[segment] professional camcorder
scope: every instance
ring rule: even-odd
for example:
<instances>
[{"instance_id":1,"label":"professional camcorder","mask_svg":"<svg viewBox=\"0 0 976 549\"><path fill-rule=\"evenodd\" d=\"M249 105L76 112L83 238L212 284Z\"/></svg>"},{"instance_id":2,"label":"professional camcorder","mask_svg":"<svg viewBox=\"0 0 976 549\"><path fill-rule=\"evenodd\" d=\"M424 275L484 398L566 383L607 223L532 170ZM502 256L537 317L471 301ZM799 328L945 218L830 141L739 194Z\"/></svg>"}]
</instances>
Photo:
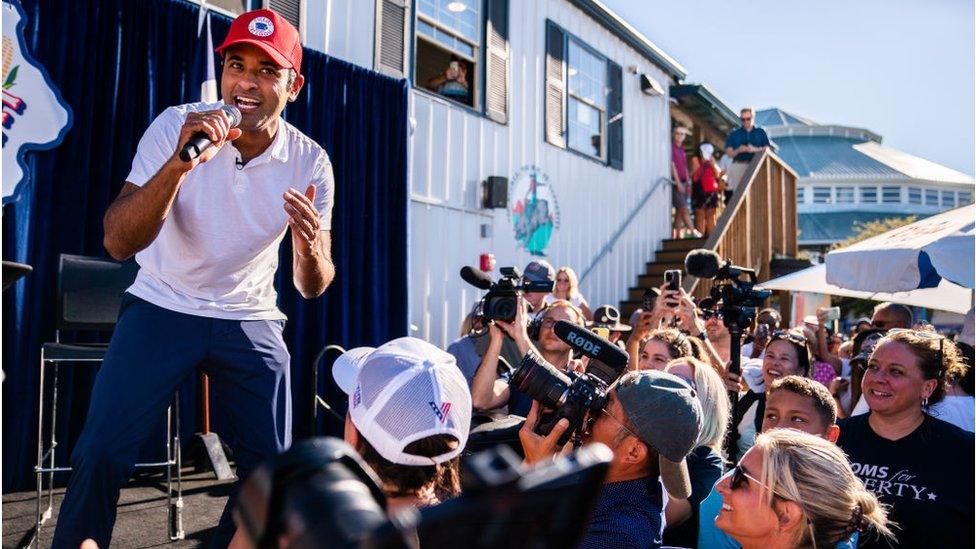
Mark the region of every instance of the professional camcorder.
<instances>
[{"instance_id":1,"label":"professional camcorder","mask_svg":"<svg viewBox=\"0 0 976 549\"><path fill-rule=\"evenodd\" d=\"M488 291L483 299L482 316L483 321L496 320L511 322L515 317L518 304L518 296L524 293L533 292L547 293L552 291L554 283L550 281L532 281L523 279L521 272L515 267L500 267L501 277L497 282L493 282L488 274L483 271L466 265L460 272L461 278L473 286Z\"/></svg>"},{"instance_id":2,"label":"professional camcorder","mask_svg":"<svg viewBox=\"0 0 976 549\"><path fill-rule=\"evenodd\" d=\"M582 375L575 372L561 372L533 351L529 351L511 377L509 385L528 395L550 411L542 414L534 430L540 435L548 435L559 420L565 417L569 422L569 427L559 440L560 445L565 444L575 434L578 442L587 412L597 413L605 407L610 387L626 369L629 357L614 344L582 327L561 320L556 322L553 329L556 335L575 350L590 358L586 371Z\"/></svg>"}]
</instances>

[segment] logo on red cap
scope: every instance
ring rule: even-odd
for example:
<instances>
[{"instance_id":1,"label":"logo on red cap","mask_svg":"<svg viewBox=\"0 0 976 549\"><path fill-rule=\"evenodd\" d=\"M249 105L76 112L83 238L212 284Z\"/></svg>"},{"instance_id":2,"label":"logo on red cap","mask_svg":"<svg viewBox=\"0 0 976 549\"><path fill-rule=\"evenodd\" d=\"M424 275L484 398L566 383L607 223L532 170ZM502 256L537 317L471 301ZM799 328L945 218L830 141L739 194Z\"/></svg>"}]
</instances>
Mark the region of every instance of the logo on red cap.
<instances>
[{"instance_id":1,"label":"logo on red cap","mask_svg":"<svg viewBox=\"0 0 976 549\"><path fill-rule=\"evenodd\" d=\"M264 37L270 36L274 31L274 25L270 19L266 17L261 16L253 19L248 26L248 31L255 36Z\"/></svg>"}]
</instances>

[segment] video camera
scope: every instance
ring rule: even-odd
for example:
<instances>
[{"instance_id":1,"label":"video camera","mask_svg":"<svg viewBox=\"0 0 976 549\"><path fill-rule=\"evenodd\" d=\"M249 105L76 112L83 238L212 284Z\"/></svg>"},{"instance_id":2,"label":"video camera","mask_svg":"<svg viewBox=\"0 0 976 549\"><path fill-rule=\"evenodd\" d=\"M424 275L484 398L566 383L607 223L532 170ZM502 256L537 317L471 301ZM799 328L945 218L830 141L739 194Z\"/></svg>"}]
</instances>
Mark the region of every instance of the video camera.
<instances>
[{"instance_id":1,"label":"video camera","mask_svg":"<svg viewBox=\"0 0 976 549\"><path fill-rule=\"evenodd\" d=\"M524 469L518 456L504 446L467 456L462 462L462 496L419 511L410 506L399 509L388 518L385 497L374 474L350 446L335 438L316 438L297 442L291 449L266 461L245 481L234 514L248 546L256 548L286 547L290 549L416 549L420 540L426 548L455 546L523 548L576 546L586 531L587 519L595 505L613 453L603 445L595 444L558 458L552 463Z\"/></svg>"},{"instance_id":2,"label":"video camera","mask_svg":"<svg viewBox=\"0 0 976 549\"><path fill-rule=\"evenodd\" d=\"M481 318L486 322L490 320L498 320L510 322L515 318L518 304L518 296L524 293L540 292L545 293L551 292L555 283L551 281L534 281L524 280L520 271L514 267L504 267L500 268L501 277L497 282L493 282L490 276L483 271L466 265L460 272L461 278L473 286L488 291L483 300Z\"/></svg>"},{"instance_id":3,"label":"video camera","mask_svg":"<svg viewBox=\"0 0 976 549\"><path fill-rule=\"evenodd\" d=\"M755 290L754 287L758 282L755 270L733 265L727 260L723 262L718 254L710 250L699 249L691 251L686 257L685 266L688 274L701 278L713 279L717 282L711 287L711 296L714 301L722 300L723 321L731 332L744 330L750 326L755 316L756 308L761 307L764 301L772 295L769 290Z\"/></svg>"},{"instance_id":4,"label":"video camera","mask_svg":"<svg viewBox=\"0 0 976 549\"><path fill-rule=\"evenodd\" d=\"M575 372L561 372L535 352L530 350L510 378L510 386L523 392L551 411L542 414L535 428L535 432L542 435L548 435L559 420L565 417L569 422L569 427L559 439L559 445L565 444L575 434L577 446L581 438L583 423L588 411L597 413L606 406L610 387L626 369L629 356L608 340L572 323L560 320L556 322L553 329L556 335L575 350L590 358L586 371L582 375Z\"/></svg>"}]
</instances>

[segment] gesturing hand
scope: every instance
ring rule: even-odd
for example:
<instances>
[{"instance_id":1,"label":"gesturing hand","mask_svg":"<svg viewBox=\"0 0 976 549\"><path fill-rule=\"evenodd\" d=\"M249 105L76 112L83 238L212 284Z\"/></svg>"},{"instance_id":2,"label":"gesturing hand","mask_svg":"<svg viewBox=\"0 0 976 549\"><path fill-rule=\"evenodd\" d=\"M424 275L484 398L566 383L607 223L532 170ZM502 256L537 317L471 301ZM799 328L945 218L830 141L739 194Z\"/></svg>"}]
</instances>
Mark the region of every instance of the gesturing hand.
<instances>
[{"instance_id":1,"label":"gesturing hand","mask_svg":"<svg viewBox=\"0 0 976 549\"><path fill-rule=\"evenodd\" d=\"M288 215L288 223L291 229L293 248L300 257L306 258L315 255L318 251L321 227L318 213L314 205L316 190L315 185L309 185L303 194L291 187L283 196L284 200L284 209Z\"/></svg>"}]
</instances>

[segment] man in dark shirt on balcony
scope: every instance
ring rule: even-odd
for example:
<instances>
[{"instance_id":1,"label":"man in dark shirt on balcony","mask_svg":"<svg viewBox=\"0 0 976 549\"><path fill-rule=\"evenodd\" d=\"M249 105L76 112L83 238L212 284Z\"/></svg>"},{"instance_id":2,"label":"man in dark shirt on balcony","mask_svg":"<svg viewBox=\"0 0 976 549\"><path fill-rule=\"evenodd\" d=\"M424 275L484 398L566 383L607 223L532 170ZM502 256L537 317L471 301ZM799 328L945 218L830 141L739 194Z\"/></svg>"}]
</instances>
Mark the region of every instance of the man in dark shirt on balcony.
<instances>
[{"instance_id":1,"label":"man in dark shirt on balcony","mask_svg":"<svg viewBox=\"0 0 976 549\"><path fill-rule=\"evenodd\" d=\"M725 144L726 154L734 159L728 170L728 187L734 189L739 185L749 163L753 158L755 154L761 152L770 146L770 142L766 133L763 129L755 126L755 113L753 107L745 107L740 112L741 126L732 131L727 138Z\"/></svg>"}]
</instances>

